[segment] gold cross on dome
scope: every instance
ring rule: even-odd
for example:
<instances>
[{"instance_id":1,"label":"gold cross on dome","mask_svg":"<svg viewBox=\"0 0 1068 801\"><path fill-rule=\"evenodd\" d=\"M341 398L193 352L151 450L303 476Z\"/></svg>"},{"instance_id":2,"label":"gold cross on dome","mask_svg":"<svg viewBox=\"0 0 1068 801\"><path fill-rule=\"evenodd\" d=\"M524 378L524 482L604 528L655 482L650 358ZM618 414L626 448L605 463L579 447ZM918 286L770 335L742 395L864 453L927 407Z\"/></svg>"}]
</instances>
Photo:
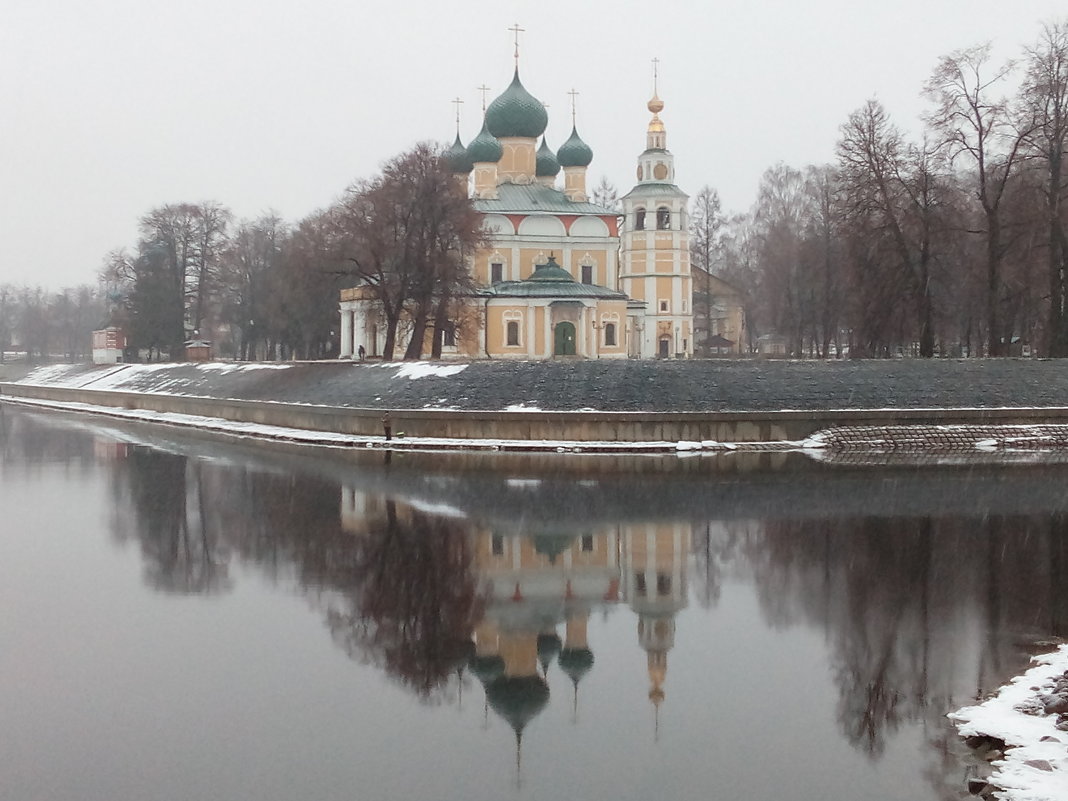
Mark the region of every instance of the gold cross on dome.
<instances>
[{"instance_id":1,"label":"gold cross on dome","mask_svg":"<svg viewBox=\"0 0 1068 801\"><path fill-rule=\"evenodd\" d=\"M455 105L455 112L456 120L457 134L459 134L460 116L460 106L465 102L458 97L449 102Z\"/></svg>"},{"instance_id":2,"label":"gold cross on dome","mask_svg":"<svg viewBox=\"0 0 1068 801\"><path fill-rule=\"evenodd\" d=\"M482 109L485 113L487 105L486 102L487 94L490 90L490 88L484 84L476 89L481 92L482 96Z\"/></svg>"},{"instance_id":3,"label":"gold cross on dome","mask_svg":"<svg viewBox=\"0 0 1068 801\"><path fill-rule=\"evenodd\" d=\"M658 86L658 70L659 58L655 56L652 61L654 72L654 94L658 93L657 92Z\"/></svg>"},{"instance_id":4,"label":"gold cross on dome","mask_svg":"<svg viewBox=\"0 0 1068 801\"><path fill-rule=\"evenodd\" d=\"M576 120L576 98L580 93L573 88L568 92L571 98L571 107L573 127L575 126Z\"/></svg>"},{"instance_id":5,"label":"gold cross on dome","mask_svg":"<svg viewBox=\"0 0 1068 801\"><path fill-rule=\"evenodd\" d=\"M508 29L514 33L514 57L518 65L519 51L519 34L526 31L522 28L516 22L512 27Z\"/></svg>"}]
</instances>

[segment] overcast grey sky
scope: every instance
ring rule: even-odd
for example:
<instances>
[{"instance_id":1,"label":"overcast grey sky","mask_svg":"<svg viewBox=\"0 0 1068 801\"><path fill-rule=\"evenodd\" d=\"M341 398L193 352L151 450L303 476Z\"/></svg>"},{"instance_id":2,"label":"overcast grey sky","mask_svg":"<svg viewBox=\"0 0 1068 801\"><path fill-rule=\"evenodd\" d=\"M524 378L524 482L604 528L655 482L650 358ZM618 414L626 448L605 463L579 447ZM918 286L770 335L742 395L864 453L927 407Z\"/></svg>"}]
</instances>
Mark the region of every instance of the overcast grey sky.
<instances>
[{"instance_id":1,"label":"overcast grey sky","mask_svg":"<svg viewBox=\"0 0 1068 801\"><path fill-rule=\"evenodd\" d=\"M478 0L369 2L360 0L8 0L0 4L0 243L0 282L40 284L53 288L92 281L108 249L136 244L136 219L156 204L216 199L244 218L272 209L291 221L330 203L353 179L372 175L382 162L421 139L452 140L455 96L464 99L461 134L466 144L481 125L479 84L487 83L494 98L512 78L512 23L522 25L520 69L525 86L549 107L548 144L557 148L570 132L569 89L578 90L578 131L594 150L590 184L604 174L622 190L632 185L636 155L643 149L653 56L659 58L665 122L681 188L693 194L705 183L718 189L728 210L749 208L763 170L780 160L799 167L831 160L839 124L869 97L878 96L901 127L914 130L924 107L919 90L941 54L991 39L1000 58L1014 55L1037 36L1040 22L1068 15L1063 0L914 0L875 4L852 0L679 2Z\"/></svg>"}]
</instances>

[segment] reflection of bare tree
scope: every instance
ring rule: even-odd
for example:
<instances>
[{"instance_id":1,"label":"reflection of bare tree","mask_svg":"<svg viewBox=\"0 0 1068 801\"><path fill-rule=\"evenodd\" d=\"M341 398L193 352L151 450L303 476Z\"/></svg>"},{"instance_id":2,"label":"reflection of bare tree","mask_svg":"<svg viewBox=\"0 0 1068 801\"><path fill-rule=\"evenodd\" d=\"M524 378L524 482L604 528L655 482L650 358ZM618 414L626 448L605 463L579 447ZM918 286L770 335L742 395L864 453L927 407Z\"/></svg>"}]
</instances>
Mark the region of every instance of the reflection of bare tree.
<instances>
[{"instance_id":1,"label":"reflection of bare tree","mask_svg":"<svg viewBox=\"0 0 1068 801\"><path fill-rule=\"evenodd\" d=\"M692 524L693 537L692 548L695 559L694 586L699 604L706 608L715 606L720 597L722 581L730 565L736 562L743 544L753 529L759 528L758 524L748 521L734 521L727 523L719 521L706 521Z\"/></svg>"},{"instance_id":2,"label":"reflection of bare tree","mask_svg":"<svg viewBox=\"0 0 1068 801\"><path fill-rule=\"evenodd\" d=\"M1025 658L1019 640L1057 633L1064 626L1065 592L1058 577L1068 554L1068 530L1063 519L986 517L981 519L867 518L825 521L774 521L766 524L766 536L750 538L748 548L766 616L777 624L794 624L806 619L825 627L834 645L834 676L840 692L838 715L843 732L854 745L876 758L882 752L887 734L903 722L925 721L941 732L944 711L1000 684L1021 667Z\"/></svg>"},{"instance_id":3,"label":"reflection of bare tree","mask_svg":"<svg viewBox=\"0 0 1068 801\"><path fill-rule=\"evenodd\" d=\"M358 539L353 578L357 589L352 606L347 610L332 609L328 617L333 636L351 653L362 652L365 657L380 663L405 686L424 698L432 698L468 658L475 624L481 618L482 604L477 592L471 540L466 530L453 521L413 512L402 518L394 501L386 501L384 518L375 521L366 535Z\"/></svg>"},{"instance_id":4,"label":"reflection of bare tree","mask_svg":"<svg viewBox=\"0 0 1068 801\"><path fill-rule=\"evenodd\" d=\"M204 464L188 461L185 457L142 448L135 448L130 451L126 465L134 527L141 544L147 584L159 590L187 594L224 592L232 588L227 566L228 550L220 540L218 529L212 525L206 506Z\"/></svg>"}]
</instances>

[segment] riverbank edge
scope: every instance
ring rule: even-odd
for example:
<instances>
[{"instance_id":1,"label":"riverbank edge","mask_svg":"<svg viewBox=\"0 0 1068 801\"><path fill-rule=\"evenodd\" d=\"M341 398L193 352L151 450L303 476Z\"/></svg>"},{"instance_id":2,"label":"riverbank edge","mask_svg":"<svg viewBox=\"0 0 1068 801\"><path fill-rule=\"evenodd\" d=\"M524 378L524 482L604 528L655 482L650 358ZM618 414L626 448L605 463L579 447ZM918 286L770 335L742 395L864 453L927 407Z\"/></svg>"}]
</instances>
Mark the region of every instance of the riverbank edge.
<instances>
[{"instance_id":1,"label":"riverbank edge","mask_svg":"<svg viewBox=\"0 0 1068 801\"><path fill-rule=\"evenodd\" d=\"M973 779L974 785L969 789L976 795L991 795L1009 801L1057 801L1068 796L1068 715L1045 712L1058 682L1068 680L1068 644L1062 644L1055 651L1031 658L1035 666L1000 688L996 695L980 704L961 708L946 715L956 726L959 735L971 745L997 757L990 762L992 771L989 777Z\"/></svg>"},{"instance_id":2,"label":"riverbank edge","mask_svg":"<svg viewBox=\"0 0 1068 801\"><path fill-rule=\"evenodd\" d=\"M80 389L0 383L0 401L43 409L108 416L113 418L191 428L232 436L251 437L320 446L401 450L542 452L605 454L665 454L688 455L740 452L800 452L822 461L853 460L867 456L910 461L925 458L955 457L966 461L992 458L1005 463L1025 463L1044 453L1068 453L1068 423L990 423L1002 415L1015 421L1033 414L1038 420L1061 419L1064 409L833 410L819 413L787 412L756 414L757 422L744 413L679 413L713 418L736 417L729 434L775 431L766 415L822 419L839 417L853 424L828 427L801 439L577 439L568 437L570 419L579 418L586 432L589 417L650 417L641 413L581 412L423 412L439 420L442 415L478 430L475 437L469 429L464 436L411 435L404 426L419 417L419 410L400 410L381 418L382 411L151 393ZM561 427L557 437L533 436L518 437L486 436L486 419L512 418L527 423L532 416L552 420ZM902 416L939 414L946 420L975 420L932 424L865 425L860 423L885 415L897 420ZM390 426L389 434L353 433L333 424L353 415L365 425ZM656 412L658 419L672 416Z\"/></svg>"},{"instance_id":3,"label":"riverbank edge","mask_svg":"<svg viewBox=\"0 0 1068 801\"><path fill-rule=\"evenodd\" d=\"M156 422L317 444L408 449L571 450L591 452L642 452L646 453L801 450L827 454L966 454L1004 452L1068 451L1068 407L900 408L751 411L711 411L644 412L599 410L563 411L517 408L497 410L365 408L228 397L224 385L212 396L142 389L71 386L58 381L33 381L33 374L15 382L0 382L0 400Z\"/></svg>"}]
</instances>

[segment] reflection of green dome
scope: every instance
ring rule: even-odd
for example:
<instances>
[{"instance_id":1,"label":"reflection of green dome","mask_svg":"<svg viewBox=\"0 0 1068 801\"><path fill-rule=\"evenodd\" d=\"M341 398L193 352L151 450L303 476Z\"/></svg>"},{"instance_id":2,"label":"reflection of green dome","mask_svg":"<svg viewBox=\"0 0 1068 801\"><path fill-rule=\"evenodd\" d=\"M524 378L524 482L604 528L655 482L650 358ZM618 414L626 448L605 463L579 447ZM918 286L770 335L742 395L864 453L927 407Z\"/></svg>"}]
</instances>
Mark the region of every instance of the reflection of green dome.
<instances>
[{"instance_id":1,"label":"reflection of green dome","mask_svg":"<svg viewBox=\"0 0 1068 801\"><path fill-rule=\"evenodd\" d=\"M480 681L484 685L488 684L502 675L504 671L504 660L498 655L490 656L475 656L470 660L469 665L471 671Z\"/></svg>"},{"instance_id":2,"label":"reflection of green dome","mask_svg":"<svg viewBox=\"0 0 1068 801\"><path fill-rule=\"evenodd\" d=\"M560 171L561 167L554 153L547 145L546 141L543 136L541 145L536 154L536 177L545 177L556 176Z\"/></svg>"},{"instance_id":3,"label":"reflection of green dome","mask_svg":"<svg viewBox=\"0 0 1068 801\"><path fill-rule=\"evenodd\" d=\"M525 726L547 705L549 698L549 687L539 676L509 677L502 677L497 678L487 686L486 692L489 703L496 713L506 720L516 733L520 734Z\"/></svg>"},{"instance_id":4,"label":"reflection of green dome","mask_svg":"<svg viewBox=\"0 0 1068 801\"><path fill-rule=\"evenodd\" d=\"M539 534L532 537L536 552L547 556L551 564L555 564L557 557L569 549L573 540L573 535ZM553 267L568 276L567 280L574 281L573 277L560 267L556 266L554 257L549 256L550 265L539 265L531 276L526 280L565 280L560 278L544 277L538 277L539 271L546 271L546 276Z\"/></svg>"},{"instance_id":5,"label":"reflection of green dome","mask_svg":"<svg viewBox=\"0 0 1068 801\"><path fill-rule=\"evenodd\" d=\"M537 640L537 651L543 670L547 670L548 665L555 656L560 653L562 645L560 637L554 632L539 634Z\"/></svg>"},{"instance_id":6,"label":"reflection of green dome","mask_svg":"<svg viewBox=\"0 0 1068 801\"><path fill-rule=\"evenodd\" d=\"M556 263L554 255L549 255L547 263L536 266L535 271L524 281L554 282L575 282L574 277ZM537 552L549 555L551 560L556 557L552 554L552 549L559 548L555 555L563 552L570 544L573 537L569 536L566 538L553 535L536 535L534 539Z\"/></svg>"},{"instance_id":7,"label":"reflection of green dome","mask_svg":"<svg viewBox=\"0 0 1068 801\"><path fill-rule=\"evenodd\" d=\"M594 663L594 654L587 648L564 648L560 653L558 660L560 667L571 679L576 684L592 667Z\"/></svg>"},{"instance_id":8,"label":"reflection of green dome","mask_svg":"<svg viewBox=\"0 0 1068 801\"><path fill-rule=\"evenodd\" d=\"M468 146L467 155L473 164L486 162L495 163L499 161L503 153L502 145L488 130L485 120L481 130Z\"/></svg>"},{"instance_id":9,"label":"reflection of green dome","mask_svg":"<svg viewBox=\"0 0 1068 801\"><path fill-rule=\"evenodd\" d=\"M577 131L574 126L571 135L559 149L557 153L558 162L564 167L588 166L593 158L592 149L577 135Z\"/></svg>"},{"instance_id":10,"label":"reflection of green dome","mask_svg":"<svg viewBox=\"0 0 1068 801\"><path fill-rule=\"evenodd\" d=\"M495 137L518 137L535 138L543 134L547 126L547 113L543 104L527 92L520 81L517 67L513 80L507 89L488 106L486 113L486 119L489 130Z\"/></svg>"},{"instance_id":11,"label":"reflection of green dome","mask_svg":"<svg viewBox=\"0 0 1068 801\"><path fill-rule=\"evenodd\" d=\"M458 174L467 174L471 172L473 164L468 154L468 150L462 143L460 139L459 133L457 133L454 144L445 152L444 156L449 167L452 172Z\"/></svg>"}]
</instances>

